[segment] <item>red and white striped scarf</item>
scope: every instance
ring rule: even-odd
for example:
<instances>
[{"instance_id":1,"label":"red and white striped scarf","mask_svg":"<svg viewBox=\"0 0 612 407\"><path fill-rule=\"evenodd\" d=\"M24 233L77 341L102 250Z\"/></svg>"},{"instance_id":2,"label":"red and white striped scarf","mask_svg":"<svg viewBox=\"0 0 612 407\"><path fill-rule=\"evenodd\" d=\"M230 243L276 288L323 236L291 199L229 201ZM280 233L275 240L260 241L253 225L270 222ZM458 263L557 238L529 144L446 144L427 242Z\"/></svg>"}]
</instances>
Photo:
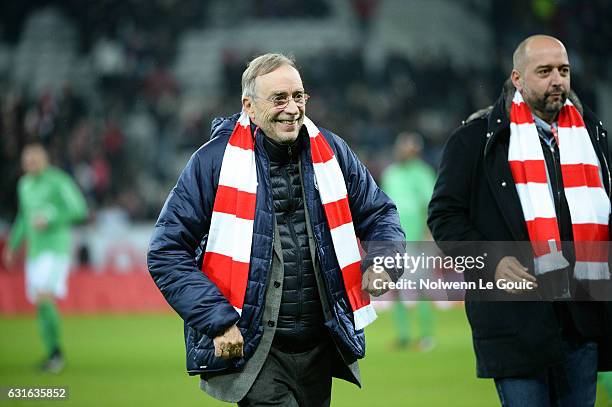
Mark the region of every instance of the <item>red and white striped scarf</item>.
<instances>
[{"instance_id":1,"label":"red and white striped scarf","mask_svg":"<svg viewBox=\"0 0 612 407\"><path fill-rule=\"evenodd\" d=\"M218 189L215 198L207 246L203 261L202 270L219 288L222 293L240 314L241 314L247 287L256 203L256 192L258 184L254 148L254 138L251 133L249 116L242 112L226 147L221 166ZM362 329L376 319L376 314L370 302L368 294L361 290L361 258L350 212L347 190L339 164L331 148L314 123L305 117L304 122L309 136L316 183L330 230L334 249L341 271L345 289L354 315L355 330Z\"/></svg>"},{"instance_id":2,"label":"red and white striped scarf","mask_svg":"<svg viewBox=\"0 0 612 407\"><path fill-rule=\"evenodd\" d=\"M578 280L598 280L611 278L608 267L607 245L603 242L608 241L608 220L610 212L610 202L602 184L598 159L581 115L568 98L558 115L558 143L563 184L565 194L570 211L576 256L574 275ZM546 165L536 126L530 109L517 89L514 96L510 114L510 139L508 160L524 214L528 232L535 256L535 274L539 275L569 266L561 252L560 235Z\"/></svg>"}]
</instances>

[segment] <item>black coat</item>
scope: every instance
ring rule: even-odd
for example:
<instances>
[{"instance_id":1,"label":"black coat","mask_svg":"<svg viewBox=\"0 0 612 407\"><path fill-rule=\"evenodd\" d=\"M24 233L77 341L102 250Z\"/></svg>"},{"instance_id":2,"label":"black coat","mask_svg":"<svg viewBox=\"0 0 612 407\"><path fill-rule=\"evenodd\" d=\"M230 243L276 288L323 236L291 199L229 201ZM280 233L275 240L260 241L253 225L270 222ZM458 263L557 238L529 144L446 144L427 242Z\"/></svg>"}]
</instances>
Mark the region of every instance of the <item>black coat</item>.
<instances>
[{"instance_id":1,"label":"black coat","mask_svg":"<svg viewBox=\"0 0 612 407\"><path fill-rule=\"evenodd\" d=\"M508 146L510 133L509 108L515 88L508 85L494 106L474 115L451 135L445 147L433 196L429 206L428 224L435 240L445 250L445 242L494 242L529 241L523 213L508 162ZM562 361L560 325L552 302L538 301L474 301L468 296L466 300L466 312L471 327L479 377L503 377L524 375ZM593 325L602 332L597 339L599 344L599 370L612 370L612 306L609 302L570 303L572 318L578 327ZM601 165L605 190L610 195L609 158L607 142L607 133L602 124L588 109L584 109L573 93L570 98L581 112ZM493 279L495 267L503 254L494 254L488 258L488 267L481 276L489 280ZM532 271L533 258L516 253L517 258Z\"/></svg>"}]
</instances>

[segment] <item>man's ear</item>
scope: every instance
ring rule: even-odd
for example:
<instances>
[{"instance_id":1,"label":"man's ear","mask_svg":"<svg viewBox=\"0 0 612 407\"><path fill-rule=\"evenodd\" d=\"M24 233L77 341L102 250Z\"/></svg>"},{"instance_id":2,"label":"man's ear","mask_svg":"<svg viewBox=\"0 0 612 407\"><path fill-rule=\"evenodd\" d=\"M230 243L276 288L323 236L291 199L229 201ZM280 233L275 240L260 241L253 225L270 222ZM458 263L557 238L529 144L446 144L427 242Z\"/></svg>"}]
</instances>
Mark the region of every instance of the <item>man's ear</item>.
<instances>
[{"instance_id":1,"label":"man's ear","mask_svg":"<svg viewBox=\"0 0 612 407\"><path fill-rule=\"evenodd\" d=\"M242 105L243 109L248 115L251 121L253 121L255 117L255 111L253 103L253 98L252 98L248 96L244 96L242 99Z\"/></svg>"},{"instance_id":2,"label":"man's ear","mask_svg":"<svg viewBox=\"0 0 612 407\"><path fill-rule=\"evenodd\" d=\"M511 75L511 79L514 86L517 90L522 91L523 89L521 82L521 75L519 71L515 69L513 69Z\"/></svg>"}]
</instances>

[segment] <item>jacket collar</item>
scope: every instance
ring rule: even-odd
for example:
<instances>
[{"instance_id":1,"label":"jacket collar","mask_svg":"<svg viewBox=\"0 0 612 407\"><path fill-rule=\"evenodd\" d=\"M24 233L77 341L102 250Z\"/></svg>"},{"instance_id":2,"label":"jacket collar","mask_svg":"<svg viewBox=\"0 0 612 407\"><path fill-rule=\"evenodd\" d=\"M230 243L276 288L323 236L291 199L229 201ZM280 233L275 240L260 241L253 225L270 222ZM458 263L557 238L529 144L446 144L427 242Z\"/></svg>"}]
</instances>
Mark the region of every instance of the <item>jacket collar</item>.
<instances>
[{"instance_id":1,"label":"jacket collar","mask_svg":"<svg viewBox=\"0 0 612 407\"><path fill-rule=\"evenodd\" d=\"M263 140L263 145L270 159L270 163L285 164L292 162L297 162L303 146L304 131L300 130L299 135L293 143L289 144L281 144L264 135ZM260 129L259 131L263 133Z\"/></svg>"}]
</instances>

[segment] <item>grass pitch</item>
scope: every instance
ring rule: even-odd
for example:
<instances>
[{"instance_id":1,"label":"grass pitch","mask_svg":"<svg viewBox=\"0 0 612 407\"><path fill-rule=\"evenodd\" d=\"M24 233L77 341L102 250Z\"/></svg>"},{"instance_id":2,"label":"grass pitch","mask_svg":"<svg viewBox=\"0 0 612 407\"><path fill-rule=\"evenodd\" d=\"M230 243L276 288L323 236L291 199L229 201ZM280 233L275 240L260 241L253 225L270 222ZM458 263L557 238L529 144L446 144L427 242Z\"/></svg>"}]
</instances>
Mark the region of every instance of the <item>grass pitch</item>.
<instances>
[{"instance_id":1,"label":"grass pitch","mask_svg":"<svg viewBox=\"0 0 612 407\"><path fill-rule=\"evenodd\" d=\"M0 318L0 388L14 387L68 387L69 397L64 401L15 401L0 397L0 405L47 406L224 406L229 405L214 400L199 390L197 378L188 376L184 370L184 350L181 320L172 313L152 315L103 315L71 316L63 318L63 335L67 359L66 369L59 375L41 374L34 368L44 355L34 317ZM487 407L499 405L493 384L490 380L475 379L475 366L468 326L462 309L452 309L447 311L435 311L437 347L424 354L413 350L391 350L394 332L390 312L380 312L380 318L366 330L368 345L366 358L360 363L364 386L361 390L345 382L334 380L332 406L370 407L421 406ZM597 407L607 406L607 400L600 387Z\"/></svg>"}]
</instances>

